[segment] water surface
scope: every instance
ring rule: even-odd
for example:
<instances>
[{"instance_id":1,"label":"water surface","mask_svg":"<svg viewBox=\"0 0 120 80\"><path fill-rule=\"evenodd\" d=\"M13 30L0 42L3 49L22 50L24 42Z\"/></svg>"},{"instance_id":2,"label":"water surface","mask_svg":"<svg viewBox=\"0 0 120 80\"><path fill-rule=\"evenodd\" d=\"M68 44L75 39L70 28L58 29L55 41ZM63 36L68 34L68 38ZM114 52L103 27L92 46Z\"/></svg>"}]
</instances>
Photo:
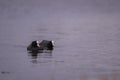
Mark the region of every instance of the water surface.
<instances>
[{"instance_id":1,"label":"water surface","mask_svg":"<svg viewBox=\"0 0 120 80\"><path fill-rule=\"evenodd\" d=\"M120 11L119 7L120 1L116 0L112 1L108 0L102 0L98 1L92 0L51 0L10 0L12 1L6 0L1 0L0 3L0 55L1 53L0 60L0 80L119 80L120 78L120 35L120 22L119 24L120 18ZM28 53L26 49L29 44L34 40L45 40L43 39L50 40L55 40L55 49L51 52L38 53L34 54Z\"/></svg>"}]
</instances>

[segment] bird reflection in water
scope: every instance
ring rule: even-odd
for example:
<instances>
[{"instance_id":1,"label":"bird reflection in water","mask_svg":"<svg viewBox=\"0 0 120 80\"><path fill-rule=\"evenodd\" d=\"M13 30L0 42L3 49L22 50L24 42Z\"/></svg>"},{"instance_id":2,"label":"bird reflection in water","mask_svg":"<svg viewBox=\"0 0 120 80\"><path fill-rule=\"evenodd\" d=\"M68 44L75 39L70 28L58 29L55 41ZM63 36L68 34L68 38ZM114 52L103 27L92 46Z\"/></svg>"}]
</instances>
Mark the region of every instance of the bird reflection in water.
<instances>
[{"instance_id":1,"label":"bird reflection in water","mask_svg":"<svg viewBox=\"0 0 120 80\"><path fill-rule=\"evenodd\" d=\"M38 59L41 58L51 58L52 56L52 50L38 50L40 51L36 50L34 51L32 51L28 52L28 53L32 60L31 62L35 64L39 63L38 62Z\"/></svg>"}]
</instances>

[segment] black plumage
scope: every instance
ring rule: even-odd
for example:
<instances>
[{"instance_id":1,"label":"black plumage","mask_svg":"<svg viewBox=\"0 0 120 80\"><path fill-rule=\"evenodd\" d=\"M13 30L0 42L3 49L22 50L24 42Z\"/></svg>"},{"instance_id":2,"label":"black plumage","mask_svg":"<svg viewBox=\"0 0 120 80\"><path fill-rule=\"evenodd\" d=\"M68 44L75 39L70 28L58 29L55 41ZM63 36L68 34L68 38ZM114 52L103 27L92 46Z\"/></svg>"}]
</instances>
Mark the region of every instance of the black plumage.
<instances>
[{"instance_id":1,"label":"black plumage","mask_svg":"<svg viewBox=\"0 0 120 80\"><path fill-rule=\"evenodd\" d=\"M38 41L32 41L32 42L27 48L28 51L32 51L43 50L53 50L54 44L54 43L51 39L50 41L48 40L44 40L40 42Z\"/></svg>"}]
</instances>

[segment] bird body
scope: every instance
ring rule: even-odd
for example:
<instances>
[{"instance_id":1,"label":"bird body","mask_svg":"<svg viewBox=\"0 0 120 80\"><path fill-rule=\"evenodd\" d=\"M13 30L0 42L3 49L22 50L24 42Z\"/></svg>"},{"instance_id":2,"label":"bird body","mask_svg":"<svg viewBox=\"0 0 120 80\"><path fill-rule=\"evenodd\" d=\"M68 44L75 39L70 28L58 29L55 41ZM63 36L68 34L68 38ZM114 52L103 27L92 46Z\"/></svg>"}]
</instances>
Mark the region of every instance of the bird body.
<instances>
[{"instance_id":1,"label":"bird body","mask_svg":"<svg viewBox=\"0 0 120 80\"><path fill-rule=\"evenodd\" d=\"M41 42L37 41L32 41L32 42L27 48L28 51L32 51L45 50L53 50L54 45L54 41L50 40L51 41L47 40L42 40Z\"/></svg>"}]
</instances>

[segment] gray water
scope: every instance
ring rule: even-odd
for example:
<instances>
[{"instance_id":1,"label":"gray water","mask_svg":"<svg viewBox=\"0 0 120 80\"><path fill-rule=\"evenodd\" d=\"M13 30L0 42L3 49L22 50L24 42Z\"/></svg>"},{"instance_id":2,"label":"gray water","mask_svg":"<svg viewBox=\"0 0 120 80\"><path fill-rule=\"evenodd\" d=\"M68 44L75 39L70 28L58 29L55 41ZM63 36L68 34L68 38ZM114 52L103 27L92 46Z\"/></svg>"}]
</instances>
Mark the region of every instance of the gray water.
<instances>
[{"instance_id":1,"label":"gray water","mask_svg":"<svg viewBox=\"0 0 120 80\"><path fill-rule=\"evenodd\" d=\"M119 80L120 78L120 0L0 0L0 80ZM45 40L55 40L55 46L52 52L39 53L36 55L27 52L26 47L34 40Z\"/></svg>"}]
</instances>

